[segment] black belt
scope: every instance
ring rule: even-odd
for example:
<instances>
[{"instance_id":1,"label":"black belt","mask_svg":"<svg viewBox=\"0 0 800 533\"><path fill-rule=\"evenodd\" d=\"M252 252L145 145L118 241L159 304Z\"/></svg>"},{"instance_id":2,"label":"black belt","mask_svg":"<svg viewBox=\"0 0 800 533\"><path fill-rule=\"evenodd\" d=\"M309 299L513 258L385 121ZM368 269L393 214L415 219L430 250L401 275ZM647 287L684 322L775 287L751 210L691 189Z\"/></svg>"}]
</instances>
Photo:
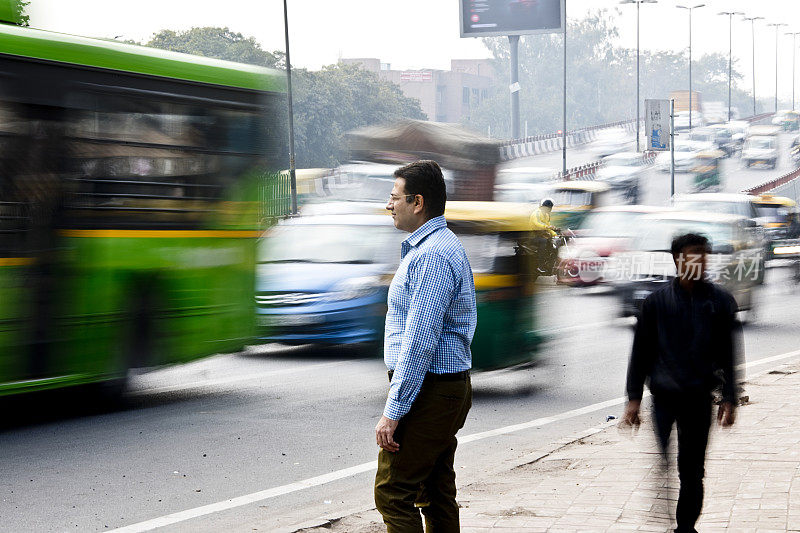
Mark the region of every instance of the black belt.
<instances>
[{"instance_id":1,"label":"black belt","mask_svg":"<svg viewBox=\"0 0 800 533\"><path fill-rule=\"evenodd\" d=\"M445 382L456 381L466 381L470 374L469 370L460 372L439 374L430 372L426 373L424 381ZM390 382L395 371L389 369L388 375Z\"/></svg>"}]
</instances>

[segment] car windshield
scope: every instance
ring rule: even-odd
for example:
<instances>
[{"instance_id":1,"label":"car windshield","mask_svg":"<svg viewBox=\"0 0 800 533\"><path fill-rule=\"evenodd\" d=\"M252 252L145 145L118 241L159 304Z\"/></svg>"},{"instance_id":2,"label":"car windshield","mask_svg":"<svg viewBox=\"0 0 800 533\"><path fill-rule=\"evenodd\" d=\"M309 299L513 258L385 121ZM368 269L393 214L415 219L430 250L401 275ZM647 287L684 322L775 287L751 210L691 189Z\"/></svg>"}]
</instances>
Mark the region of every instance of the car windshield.
<instances>
[{"instance_id":1,"label":"car windshield","mask_svg":"<svg viewBox=\"0 0 800 533\"><path fill-rule=\"evenodd\" d=\"M774 146L774 142L772 139L762 138L753 138L747 141L747 148L752 149L772 149Z\"/></svg>"},{"instance_id":2,"label":"car windshield","mask_svg":"<svg viewBox=\"0 0 800 533\"><path fill-rule=\"evenodd\" d=\"M260 241L258 251L259 261L266 263L388 263L398 259L400 251L399 246L403 233L390 226L331 224L288 224L277 227L265 238Z\"/></svg>"},{"instance_id":3,"label":"car windshield","mask_svg":"<svg viewBox=\"0 0 800 533\"><path fill-rule=\"evenodd\" d=\"M681 220L650 220L639 230L635 244L635 248L642 251L670 250L673 238L679 235L689 233L698 233L708 238L712 246L731 244L733 239L733 229L731 224Z\"/></svg>"},{"instance_id":4,"label":"car windshield","mask_svg":"<svg viewBox=\"0 0 800 533\"><path fill-rule=\"evenodd\" d=\"M591 193L584 191L559 190L554 192L552 198L556 206L571 206L576 207L580 206L591 205L592 197Z\"/></svg>"},{"instance_id":5,"label":"car windshield","mask_svg":"<svg viewBox=\"0 0 800 533\"><path fill-rule=\"evenodd\" d=\"M646 213L618 211L612 212L595 212L588 215L580 227L582 234L591 237L620 238L633 237L636 233L636 228L635 221Z\"/></svg>"},{"instance_id":6,"label":"car windshield","mask_svg":"<svg viewBox=\"0 0 800 533\"><path fill-rule=\"evenodd\" d=\"M768 222L785 222L789 218L787 209L783 206L778 204L754 204L755 206L758 217L762 218L766 218Z\"/></svg>"},{"instance_id":7,"label":"car windshield","mask_svg":"<svg viewBox=\"0 0 800 533\"><path fill-rule=\"evenodd\" d=\"M699 211L726 214L742 214L742 210L739 202L721 201L684 200L677 200L674 205L682 210L693 211Z\"/></svg>"}]
</instances>

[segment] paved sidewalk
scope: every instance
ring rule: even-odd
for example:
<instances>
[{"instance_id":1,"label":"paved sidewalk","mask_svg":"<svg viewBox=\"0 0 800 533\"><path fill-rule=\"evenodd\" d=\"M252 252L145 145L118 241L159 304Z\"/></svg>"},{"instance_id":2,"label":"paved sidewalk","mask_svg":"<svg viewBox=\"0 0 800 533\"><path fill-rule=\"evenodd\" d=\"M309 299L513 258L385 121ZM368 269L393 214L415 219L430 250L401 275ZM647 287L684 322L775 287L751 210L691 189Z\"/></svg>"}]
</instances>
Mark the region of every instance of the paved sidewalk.
<instances>
[{"instance_id":1,"label":"paved sidewalk","mask_svg":"<svg viewBox=\"0 0 800 533\"><path fill-rule=\"evenodd\" d=\"M459 489L462 532L512 532L667 531L674 527L674 510L678 484L674 468L664 470L647 415L639 433L624 432L612 425L546 454L530 457L530 462ZM750 400L737 411L737 424L731 429L713 428L706 463L706 497L702 517L696 528L702 533L733 531L773 532L800 531L800 410L795 399L800 388L800 365L794 364L756 377L745 383L745 394ZM386 531L375 509L333 521L325 526L303 531L344 531L358 533ZM675 460L673 443L672 465Z\"/></svg>"}]
</instances>

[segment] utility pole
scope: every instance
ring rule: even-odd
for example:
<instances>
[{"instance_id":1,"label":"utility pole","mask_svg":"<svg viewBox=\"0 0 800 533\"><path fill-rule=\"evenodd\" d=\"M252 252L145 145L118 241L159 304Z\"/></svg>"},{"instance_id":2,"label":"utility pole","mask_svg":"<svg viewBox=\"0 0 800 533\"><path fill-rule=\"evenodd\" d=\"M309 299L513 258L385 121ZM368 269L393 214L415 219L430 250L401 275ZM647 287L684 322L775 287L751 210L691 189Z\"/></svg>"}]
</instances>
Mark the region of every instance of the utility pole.
<instances>
[{"instance_id":1,"label":"utility pole","mask_svg":"<svg viewBox=\"0 0 800 533\"><path fill-rule=\"evenodd\" d=\"M292 87L288 21L288 17L287 0L284 0L285 43L288 98L288 113L289 135L289 154L290 158L289 165L292 213L294 215L298 213L295 162L294 132L293 111Z\"/></svg>"},{"instance_id":2,"label":"utility pole","mask_svg":"<svg viewBox=\"0 0 800 533\"><path fill-rule=\"evenodd\" d=\"M797 47L796 42L796 37L800 32L790 32L785 35L792 35L793 39L793 51L792 58L793 56L792 81L792 110L795 111L795 97L796 59L796 51Z\"/></svg>"},{"instance_id":3,"label":"utility pole","mask_svg":"<svg viewBox=\"0 0 800 533\"><path fill-rule=\"evenodd\" d=\"M728 81L728 123L731 119L731 97L732 75L732 19L734 15L745 15L741 12L721 12L717 14L729 16L729 58Z\"/></svg>"},{"instance_id":4,"label":"utility pole","mask_svg":"<svg viewBox=\"0 0 800 533\"><path fill-rule=\"evenodd\" d=\"M779 35L779 31L780 27L785 26L789 26L785 23L769 23L768 26L775 27L776 32L775 51L775 89L774 106L774 110L777 114L778 108L778 55Z\"/></svg>"},{"instance_id":5,"label":"utility pole","mask_svg":"<svg viewBox=\"0 0 800 533\"><path fill-rule=\"evenodd\" d=\"M753 88L753 116L757 115L756 108L757 110L756 98L755 57L755 39L754 24L756 20L763 20L763 17L744 17L743 20L751 22L752 38L752 72L753 80L752 84Z\"/></svg>"},{"instance_id":6,"label":"utility pole","mask_svg":"<svg viewBox=\"0 0 800 533\"><path fill-rule=\"evenodd\" d=\"M621 0L619 4L628 4L635 3L637 8L636 17L637 54L636 61L636 152L640 151L640 82L640 4L645 3L657 3L657 0Z\"/></svg>"},{"instance_id":7,"label":"utility pole","mask_svg":"<svg viewBox=\"0 0 800 533\"><path fill-rule=\"evenodd\" d=\"M705 6L705 4L700 4L689 7L681 5L675 7L688 10L689 14L689 129L691 132L692 126L693 113L692 104L692 10Z\"/></svg>"},{"instance_id":8,"label":"utility pole","mask_svg":"<svg viewBox=\"0 0 800 533\"><path fill-rule=\"evenodd\" d=\"M518 51L520 35L508 35L510 47L510 80L511 102L511 111L512 139L516 139L520 138L520 118L519 105L520 107L519 93L520 89L519 84L519 68Z\"/></svg>"}]
</instances>

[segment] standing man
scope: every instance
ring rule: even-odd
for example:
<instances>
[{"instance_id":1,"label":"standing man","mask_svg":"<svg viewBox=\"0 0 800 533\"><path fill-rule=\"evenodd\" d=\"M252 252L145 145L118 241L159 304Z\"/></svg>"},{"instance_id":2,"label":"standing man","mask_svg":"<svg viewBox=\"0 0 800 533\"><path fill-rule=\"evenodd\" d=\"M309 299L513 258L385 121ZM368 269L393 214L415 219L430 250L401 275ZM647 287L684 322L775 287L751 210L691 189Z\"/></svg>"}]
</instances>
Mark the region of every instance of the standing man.
<instances>
[{"instance_id":1,"label":"standing man","mask_svg":"<svg viewBox=\"0 0 800 533\"><path fill-rule=\"evenodd\" d=\"M665 457L672 425L678 423L678 467L680 487L676 516L678 533L695 532L694 526L702 510L704 464L712 413L712 391L721 384L722 400L716 417L723 428L734 424L736 384L735 366L741 331L736 319L737 303L727 291L705 279L706 259L710 244L705 237L691 233L676 237L672 243L671 250L677 269L677 278L664 287L652 293L644 302L636 329L627 378L628 401L622 422L636 426L640 424L639 413L644 383L648 379L653 398L653 413L656 435Z\"/></svg>"},{"instance_id":2,"label":"standing man","mask_svg":"<svg viewBox=\"0 0 800 533\"><path fill-rule=\"evenodd\" d=\"M401 244L401 262L389 288L385 335L384 358L389 371L390 387L383 415L376 427L376 441L380 448L375 485L375 502L390 533L422 532L422 521L417 507L421 508L428 532L459 532L459 514L456 496L454 457L457 445L456 432L463 426L471 405L472 393L469 371L471 367L471 344L477 320L473 274L462 244L448 227L444 218L446 191L441 169L435 161L421 160L400 168L394 172L395 182L386 209L391 211L395 227L411 234Z\"/></svg>"}]
</instances>

